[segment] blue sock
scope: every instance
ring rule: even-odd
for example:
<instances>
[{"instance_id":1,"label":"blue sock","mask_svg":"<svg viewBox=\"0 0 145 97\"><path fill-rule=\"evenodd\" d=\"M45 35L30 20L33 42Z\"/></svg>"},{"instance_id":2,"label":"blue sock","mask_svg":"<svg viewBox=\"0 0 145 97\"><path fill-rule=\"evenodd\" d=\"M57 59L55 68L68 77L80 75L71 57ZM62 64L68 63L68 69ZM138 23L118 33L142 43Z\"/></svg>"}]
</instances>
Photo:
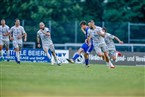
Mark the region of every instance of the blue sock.
<instances>
[{"instance_id":1,"label":"blue sock","mask_svg":"<svg viewBox=\"0 0 145 97\"><path fill-rule=\"evenodd\" d=\"M72 59L75 61L79 56L80 55L76 53L73 57Z\"/></svg>"},{"instance_id":2,"label":"blue sock","mask_svg":"<svg viewBox=\"0 0 145 97\"><path fill-rule=\"evenodd\" d=\"M85 59L85 65L88 65L88 59Z\"/></svg>"}]
</instances>

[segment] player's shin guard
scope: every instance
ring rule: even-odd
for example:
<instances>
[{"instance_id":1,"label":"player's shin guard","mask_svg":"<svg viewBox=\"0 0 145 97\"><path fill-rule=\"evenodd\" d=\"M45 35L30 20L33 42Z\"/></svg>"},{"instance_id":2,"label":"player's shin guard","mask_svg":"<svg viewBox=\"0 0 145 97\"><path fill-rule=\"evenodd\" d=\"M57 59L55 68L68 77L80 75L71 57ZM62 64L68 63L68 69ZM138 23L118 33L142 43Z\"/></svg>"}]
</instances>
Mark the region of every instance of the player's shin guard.
<instances>
[{"instance_id":1,"label":"player's shin guard","mask_svg":"<svg viewBox=\"0 0 145 97\"><path fill-rule=\"evenodd\" d=\"M49 59L51 59L51 57L49 53L47 52L46 54Z\"/></svg>"},{"instance_id":2,"label":"player's shin guard","mask_svg":"<svg viewBox=\"0 0 145 97\"><path fill-rule=\"evenodd\" d=\"M0 56L2 59L3 55L3 50L1 50L0 52Z\"/></svg>"},{"instance_id":3,"label":"player's shin guard","mask_svg":"<svg viewBox=\"0 0 145 97\"><path fill-rule=\"evenodd\" d=\"M20 60L20 55L19 51L16 51L16 56L18 63Z\"/></svg>"},{"instance_id":4,"label":"player's shin guard","mask_svg":"<svg viewBox=\"0 0 145 97\"><path fill-rule=\"evenodd\" d=\"M6 51L7 58L9 58L10 54L9 51L10 50Z\"/></svg>"},{"instance_id":5,"label":"player's shin guard","mask_svg":"<svg viewBox=\"0 0 145 97\"><path fill-rule=\"evenodd\" d=\"M79 56L80 55L76 53L73 57L72 59L75 61Z\"/></svg>"}]
</instances>

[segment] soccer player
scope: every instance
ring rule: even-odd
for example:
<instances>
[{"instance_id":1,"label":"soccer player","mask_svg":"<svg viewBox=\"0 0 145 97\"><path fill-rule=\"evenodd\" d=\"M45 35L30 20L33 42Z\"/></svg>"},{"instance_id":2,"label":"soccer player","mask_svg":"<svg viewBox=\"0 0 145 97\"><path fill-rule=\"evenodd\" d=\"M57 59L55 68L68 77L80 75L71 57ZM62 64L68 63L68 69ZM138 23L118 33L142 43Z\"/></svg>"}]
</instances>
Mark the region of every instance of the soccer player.
<instances>
[{"instance_id":1,"label":"soccer player","mask_svg":"<svg viewBox=\"0 0 145 97\"><path fill-rule=\"evenodd\" d=\"M10 38L11 41L12 39L13 46L16 53L15 56L15 60L19 65L20 63L20 52L22 48L23 43L22 39L24 36L24 41L28 40L27 39L27 35L23 27L21 26L20 25L20 20L18 19L15 20L15 25L12 27L11 28L9 32L11 33Z\"/></svg>"},{"instance_id":2,"label":"soccer player","mask_svg":"<svg viewBox=\"0 0 145 97\"><path fill-rule=\"evenodd\" d=\"M115 39L121 44L123 44L123 41L122 41L117 37L107 32L106 28L104 26L102 29L105 33L105 37L104 35L106 45L107 45L110 58L111 58L115 61L120 53L121 52L117 52L115 46L113 39Z\"/></svg>"},{"instance_id":3,"label":"soccer player","mask_svg":"<svg viewBox=\"0 0 145 97\"><path fill-rule=\"evenodd\" d=\"M8 32L9 30L9 28L6 24L5 20L3 19L1 20L0 33L0 61L4 60L2 48L3 50L3 47L5 47L7 56L7 61L9 61L9 37L10 33Z\"/></svg>"},{"instance_id":4,"label":"soccer player","mask_svg":"<svg viewBox=\"0 0 145 97\"><path fill-rule=\"evenodd\" d=\"M107 46L103 37L104 36L104 32L103 32L101 27L95 25L94 21L92 20L90 20L89 23L90 30L89 28L88 32L89 34L88 41L90 41L92 37L93 41L94 48L96 52L99 57L102 57L103 60L106 61L107 66L109 66L109 68L115 68L115 67L111 62L109 59Z\"/></svg>"},{"instance_id":5,"label":"soccer player","mask_svg":"<svg viewBox=\"0 0 145 97\"><path fill-rule=\"evenodd\" d=\"M75 54L72 59L66 59L69 61L67 62L74 63L75 60L79 57L82 52L84 52L85 62L86 67L90 67L88 65L88 59L89 61L88 57L89 59L89 54L93 49L93 44L91 40L90 43L88 43L87 39L88 35L88 31L89 27L87 26L86 21L81 21L80 23L81 29L85 36L86 37L85 41L86 42L82 44L82 45L79 49ZM87 44L91 44L89 45Z\"/></svg>"},{"instance_id":6,"label":"soccer player","mask_svg":"<svg viewBox=\"0 0 145 97\"><path fill-rule=\"evenodd\" d=\"M56 61L57 65L60 66L61 62L58 61L55 51L54 45L52 41L51 36L50 30L46 27L45 28L45 24L42 22L40 22L39 25L40 28L38 32L37 33L37 39L38 47L40 48L41 47L40 42L40 38L42 42L42 47L48 58L51 59L51 57L48 52L49 48L53 56L55 61Z\"/></svg>"}]
</instances>

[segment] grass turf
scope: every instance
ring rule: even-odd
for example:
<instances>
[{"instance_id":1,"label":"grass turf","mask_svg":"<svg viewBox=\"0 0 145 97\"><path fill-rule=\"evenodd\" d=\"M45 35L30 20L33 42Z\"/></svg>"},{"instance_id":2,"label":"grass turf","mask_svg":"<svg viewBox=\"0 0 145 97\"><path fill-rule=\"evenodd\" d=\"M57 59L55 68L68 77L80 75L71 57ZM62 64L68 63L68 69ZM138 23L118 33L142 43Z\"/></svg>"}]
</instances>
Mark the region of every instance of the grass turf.
<instances>
[{"instance_id":1,"label":"grass turf","mask_svg":"<svg viewBox=\"0 0 145 97\"><path fill-rule=\"evenodd\" d=\"M90 67L86 69L83 65L79 64L65 64L61 66L53 66L47 63L22 63L19 65L14 62L1 62L0 65L0 97L28 97L59 96L63 96L61 97L68 96L86 96L84 97L96 96L100 97L101 96L109 96L113 97L120 96L131 96L129 97L137 96L141 96L141 97L145 96L145 67L125 66L118 66L114 69L112 69L108 70L107 66L103 65L90 65Z\"/></svg>"}]
</instances>

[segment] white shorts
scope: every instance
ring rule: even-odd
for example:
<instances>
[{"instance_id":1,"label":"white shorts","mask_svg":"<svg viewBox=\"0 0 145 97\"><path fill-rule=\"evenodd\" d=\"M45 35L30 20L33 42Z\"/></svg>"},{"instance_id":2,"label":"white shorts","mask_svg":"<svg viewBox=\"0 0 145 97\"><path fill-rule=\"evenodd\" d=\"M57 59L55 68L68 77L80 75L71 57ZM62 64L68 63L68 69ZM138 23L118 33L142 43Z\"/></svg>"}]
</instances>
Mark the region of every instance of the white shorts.
<instances>
[{"instance_id":1,"label":"white shorts","mask_svg":"<svg viewBox=\"0 0 145 97\"><path fill-rule=\"evenodd\" d=\"M111 57L115 57L116 55L116 50L109 50L109 56Z\"/></svg>"},{"instance_id":2,"label":"white shorts","mask_svg":"<svg viewBox=\"0 0 145 97\"><path fill-rule=\"evenodd\" d=\"M49 48L51 52L55 52L55 49L53 44L42 44L43 49L48 49L49 51Z\"/></svg>"},{"instance_id":3,"label":"white shorts","mask_svg":"<svg viewBox=\"0 0 145 97\"><path fill-rule=\"evenodd\" d=\"M9 48L9 41L1 40L0 41L0 45L2 45L6 48Z\"/></svg>"},{"instance_id":4,"label":"white shorts","mask_svg":"<svg viewBox=\"0 0 145 97\"><path fill-rule=\"evenodd\" d=\"M104 52L108 52L108 48L106 44L104 43L100 45L96 44L95 43L94 48L97 54L100 53Z\"/></svg>"},{"instance_id":5,"label":"white shorts","mask_svg":"<svg viewBox=\"0 0 145 97\"><path fill-rule=\"evenodd\" d=\"M13 41L13 47L15 48L19 48L19 50L21 50L23 45L22 43L15 41Z\"/></svg>"}]
</instances>

